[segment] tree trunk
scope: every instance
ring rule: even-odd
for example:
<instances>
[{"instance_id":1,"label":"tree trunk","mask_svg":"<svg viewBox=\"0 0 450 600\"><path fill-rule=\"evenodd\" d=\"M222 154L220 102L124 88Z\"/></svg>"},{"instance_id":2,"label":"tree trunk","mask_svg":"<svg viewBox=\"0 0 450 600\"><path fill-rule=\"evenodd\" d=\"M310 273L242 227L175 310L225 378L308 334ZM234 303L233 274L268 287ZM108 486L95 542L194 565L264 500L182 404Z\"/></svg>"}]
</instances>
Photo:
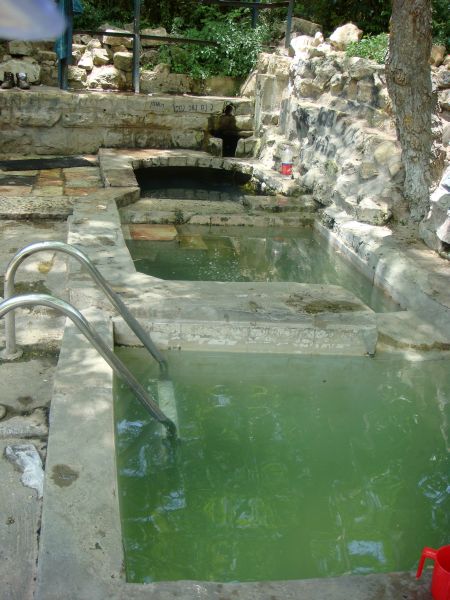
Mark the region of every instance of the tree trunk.
<instances>
[{"instance_id":1,"label":"tree trunk","mask_svg":"<svg viewBox=\"0 0 450 600\"><path fill-rule=\"evenodd\" d=\"M392 13L390 27L389 55L386 64L387 88L393 104L397 134L402 150L402 159L405 170L404 195L409 204L412 218L418 221L425 216L429 206L430 167L432 140L432 114L435 108L436 100L432 93L431 73L429 62L432 41L431 34L431 0L392 0Z\"/></svg>"}]
</instances>

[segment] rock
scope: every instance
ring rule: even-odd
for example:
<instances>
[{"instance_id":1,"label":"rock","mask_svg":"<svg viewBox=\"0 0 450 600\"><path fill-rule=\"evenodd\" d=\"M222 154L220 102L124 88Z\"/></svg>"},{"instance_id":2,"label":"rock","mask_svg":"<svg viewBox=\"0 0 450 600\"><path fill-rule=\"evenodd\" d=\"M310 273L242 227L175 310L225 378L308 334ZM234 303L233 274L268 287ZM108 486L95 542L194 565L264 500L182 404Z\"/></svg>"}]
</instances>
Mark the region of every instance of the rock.
<instances>
[{"instance_id":1,"label":"rock","mask_svg":"<svg viewBox=\"0 0 450 600\"><path fill-rule=\"evenodd\" d=\"M376 225L385 225L392 216L391 210L385 204L381 205L376 202L371 198L364 198L358 205L356 209L356 217L360 222Z\"/></svg>"},{"instance_id":2,"label":"rock","mask_svg":"<svg viewBox=\"0 0 450 600\"><path fill-rule=\"evenodd\" d=\"M441 181L437 189L431 194L429 211L424 220L420 223L419 230L421 236L425 243L434 250L440 251L442 247L442 243L450 243L450 168L448 168Z\"/></svg>"},{"instance_id":3,"label":"rock","mask_svg":"<svg viewBox=\"0 0 450 600\"><path fill-rule=\"evenodd\" d=\"M350 77L353 79L359 80L373 75L376 70L376 65L371 61L363 58L355 57L350 57L347 64L347 69Z\"/></svg>"},{"instance_id":4,"label":"rock","mask_svg":"<svg viewBox=\"0 0 450 600\"><path fill-rule=\"evenodd\" d=\"M101 48L94 48L92 52L93 65L97 67L99 67L105 65L109 63L109 55L107 51L105 49Z\"/></svg>"},{"instance_id":5,"label":"rock","mask_svg":"<svg viewBox=\"0 0 450 600\"><path fill-rule=\"evenodd\" d=\"M93 57L90 51L86 51L83 55L79 61L77 66L87 71L92 71L94 65L93 61Z\"/></svg>"},{"instance_id":6,"label":"rock","mask_svg":"<svg viewBox=\"0 0 450 600\"><path fill-rule=\"evenodd\" d=\"M9 445L5 447L5 455L7 459L18 467L23 473L21 480L24 486L37 490L38 498L42 498L43 494L44 475L42 461L40 456L36 448L33 444L18 444L14 445Z\"/></svg>"},{"instance_id":7,"label":"rock","mask_svg":"<svg viewBox=\"0 0 450 600\"><path fill-rule=\"evenodd\" d=\"M58 86L58 70L56 66L50 66L46 64L43 64L41 70L41 78L40 80L42 85L51 86Z\"/></svg>"},{"instance_id":8,"label":"rock","mask_svg":"<svg viewBox=\"0 0 450 600\"><path fill-rule=\"evenodd\" d=\"M345 83L347 79L343 74L339 73L336 73L331 79L329 83L329 87L330 91L333 95L337 95L341 93L343 91Z\"/></svg>"},{"instance_id":9,"label":"rock","mask_svg":"<svg viewBox=\"0 0 450 600\"><path fill-rule=\"evenodd\" d=\"M446 55L446 47L443 45L433 45L431 49L429 63L434 66L439 66L443 63L445 55Z\"/></svg>"},{"instance_id":10,"label":"rock","mask_svg":"<svg viewBox=\"0 0 450 600\"><path fill-rule=\"evenodd\" d=\"M4 418L6 416L7 410L6 412L6 407L4 405L0 404L0 420Z\"/></svg>"},{"instance_id":11,"label":"rock","mask_svg":"<svg viewBox=\"0 0 450 600\"><path fill-rule=\"evenodd\" d=\"M57 56L55 52L51 51L42 50L38 50L37 53L37 62L47 64L52 63L56 63L57 59Z\"/></svg>"},{"instance_id":12,"label":"rock","mask_svg":"<svg viewBox=\"0 0 450 600\"><path fill-rule=\"evenodd\" d=\"M5 420L0 421L0 439L16 438L29 439L29 438L46 437L48 434L48 428L45 410L38 408L33 411L31 415L25 416L15 416Z\"/></svg>"},{"instance_id":13,"label":"rock","mask_svg":"<svg viewBox=\"0 0 450 600\"><path fill-rule=\"evenodd\" d=\"M242 78L238 78L223 76L217 76L206 79L204 86L204 92L206 95L217 96L236 96L242 82Z\"/></svg>"},{"instance_id":14,"label":"rock","mask_svg":"<svg viewBox=\"0 0 450 600\"><path fill-rule=\"evenodd\" d=\"M105 34L102 39L102 43L112 46L123 46L127 49L131 49L133 46L133 42L132 37L118 36L114 36L114 32L126 33L130 33L128 31L114 27L109 27L105 32Z\"/></svg>"},{"instance_id":15,"label":"rock","mask_svg":"<svg viewBox=\"0 0 450 600\"><path fill-rule=\"evenodd\" d=\"M72 56L74 60L78 62L78 60L80 60L84 53L86 49L85 45L83 44L73 44L72 47Z\"/></svg>"},{"instance_id":16,"label":"rock","mask_svg":"<svg viewBox=\"0 0 450 600\"><path fill-rule=\"evenodd\" d=\"M83 89L86 87L86 83L87 79L86 70L81 68L77 66L72 66L72 65L68 67L68 79L74 89Z\"/></svg>"},{"instance_id":17,"label":"rock","mask_svg":"<svg viewBox=\"0 0 450 600\"><path fill-rule=\"evenodd\" d=\"M94 67L87 79L87 84L90 89L100 88L105 90L112 89L125 89L126 83L125 75L113 65L104 65L106 66Z\"/></svg>"},{"instance_id":18,"label":"rock","mask_svg":"<svg viewBox=\"0 0 450 600\"><path fill-rule=\"evenodd\" d=\"M362 179L365 180L370 179L377 176L379 172L376 166L373 162L365 161L363 161L360 166L359 174Z\"/></svg>"},{"instance_id":19,"label":"rock","mask_svg":"<svg viewBox=\"0 0 450 600\"><path fill-rule=\"evenodd\" d=\"M313 81L308 79L304 79L299 82L298 88L296 84L296 89L301 97L308 97L315 98L319 96L322 90L322 88Z\"/></svg>"},{"instance_id":20,"label":"rock","mask_svg":"<svg viewBox=\"0 0 450 600\"><path fill-rule=\"evenodd\" d=\"M13 58L7 61L0 64L0 79L3 80L5 72L19 73L21 72L26 74L29 83L40 83L40 78L41 68L37 62L32 59L28 61Z\"/></svg>"},{"instance_id":21,"label":"rock","mask_svg":"<svg viewBox=\"0 0 450 600\"><path fill-rule=\"evenodd\" d=\"M158 50L152 49L146 49L141 54L141 67L145 68L154 67L158 63L159 59L159 54Z\"/></svg>"},{"instance_id":22,"label":"rock","mask_svg":"<svg viewBox=\"0 0 450 600\"><path fill-rule=\"evenodd\" d=\"M237 145L235 155L236 157L249 158L256 156L261 142L262 141L258 138L251 136L251 137L239 139Z\"/></svg>"},{"instance_id":23,"label":"rock","mask_svg":"<svg viewBox=\"0 0 450 600\"><path fill-rule=\"evenodd\" d=\"M133 68L133 54L130 52L117 52L114 54L113 61L114 65L117 69L128 72L131 72Z\"/></svg>"},{"instance_id":24,"label":"rock","mask_svg":"<svg viewBox=\"0 0 450 600\"><path fill-rule=\"evenodd\" d=\"M450 90L445 90L440 93L439 94L439 102L442 110L446 111L450 111Z\"/></svg>"},{"instance_id":25,"label":"rock","mask_svg":"<svg viewBox=\"0 0 450 600\"><path fill-rule=\"evenodd\" d=\"M447 244L450 244L450 213L448 213L448 216L444 222L437 230L437 237L443 242Z\"/></svg>"},{"instance_id":26,"label":"rock","mask_svg":"<svg viewBox=\"0 0 450 600\"><path fill-rule=\"evenodd\" d=\"M316 33L321 31L321 27L319 24L303 19L297 17L293 17L291 25L291 34L297 34L310 36L314 36ZM279 38L281 38L285 35L286 31L286 24L283 22L278 25L276 32Z\"/></svg>"},{"instance_id":27,"label":"rock","mask_svg":"<svg viewBox=\"0 0 450 600\"><path fill-rule=\"evenodd\" d=\"M146 28L141 31L141 35L148 35L166 37L168 36L167 30L163 26L158 28ZM141 38L141 45L143 48L159 46L165 44L165 42L156 40Z\"/></svg>"},{"instance_id":28,"label":"rock","mask_svg":"<svg viewBox=\"0 0 450 600\"><path fill-rule=\"evenodd\" d=\"M193 79L186 75L170 73L165 69L156 69L152 71L141 70L140 77L140 88L143 93L189 93L193 87Z\"/></svg>"},{"instance_id":29,"label":"rock","mask_svg":"<svg viewBox=\"0 0 450 600\"><path fill-rule=\"evenodd\" d=\"M102 46L101 41L97 38L93 38L85 45L87 45L87 49L90 50L98 49L102 48Z\"/></svg>"},{"instance_id":30,"label":"rock","mask_svg":"<svg viewBox=\"0 0 450 600\"><path fill-rule=\"evenodd\" d=\"M356 42L360 40L363 32L355 24L349 23L337 28L331 35L329 39L333 46L339 50L345 50L351 42Z\"/></svg>"},{"instance_id":31,"label":"rock","mask_svg":"<svg viewBox=\"0 0 450 600\"><path fill-rule=\"evenodd\" d=\"M446 68L448 67L443 66L438 69L438 71L436 75L436 82L438 89L449 89L450 87L450 70Z\"/></svg>"},{"instance_id":32,"label":"rock","mask_svg":"<svg viewBox=\"0 0 450 600\"><path fill-rule=\"evenodd\" d=\"M401 156L401 151L394 142L386 141L377 146L374 152L374 157L378 165L385 165L391 161L393 157L397 158L397 157Z\"/></svg>"},{"instance_id":33,"label":"rock","mask_svg":"<svg viewBox=\"0 0 450 600\"><path fill-rule=\"evenodd\" d=\"M8 50L11 55L18 56L29 56L33 55L33 47L31 43L26 41L19 40L15 40L8 43Z\"/></svg>"},{"instance_id":34,"label":"rock","mask_svg":"<svg viewBox=\"0 0 450 600\"><path fill-rule=\"evenodd\" d=\"M307 48L315 46L315 40L313 37L305 35L301 35L291 39L290 43L290 47L292 50L294 56L305 52Z\"/></svg>"},{"instance_id":35,"label":"rock","mask_svg":"<svg viewBox=\"0 0 450 600\"><path fill-rule=\"evenodd\" d=\"M207 151L213 156L221 157L223 154L223 140L220 138L214 137L210 137L207 142Z\"/></svg>"}]
</instances>

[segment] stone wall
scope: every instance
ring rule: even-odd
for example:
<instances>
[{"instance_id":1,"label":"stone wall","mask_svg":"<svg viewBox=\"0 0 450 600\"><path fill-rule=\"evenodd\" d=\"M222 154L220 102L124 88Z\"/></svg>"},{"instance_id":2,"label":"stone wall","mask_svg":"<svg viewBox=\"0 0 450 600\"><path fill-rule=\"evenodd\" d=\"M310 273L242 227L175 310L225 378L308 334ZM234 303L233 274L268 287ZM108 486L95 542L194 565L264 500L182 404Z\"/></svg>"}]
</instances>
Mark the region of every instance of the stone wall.
<instances>
[{"instance_id":1,"label":"stone wall","mask_svg":"<svg viewBox=\"0 0 450 600\"><path fill-rule=\"evenodd\" d=\"M123 91L132 90L133 46L132 37L117 36L117 32L130 33L125 30L105 26L105 34L94 37L87 35L73 35L72 62L68 70L69 89L81 90L86 89ZM146 94L174 93L178 94L191 93L206 95L231 96L236 95L242 82L240 78L224 77L214 77L204 80L197 80L185 74L171 73L169 65L160 63L158 50L162 42L152 39L142 39L140 55L140 92ZM29 83L58 87L57 55L54 51L54 42L38 42L11 41L0 44L0 81L6 72L26 72ZM164 28L142 29L141 34L170 37Z\"/></svg>"},{"instance_id":2,"label":"stone wall","mask_svg":"<svg viewBox=\"0 0 450 600\"><path fill-rule=\"evenodd\" d=\"M253 123L253 101L248 99L204 97L129 95L116 93L112 94L97 92L81 93L47 89L34 88L30 91L2 90L0 94L0 133L2 141L1 154L8 156L12 154L65 155L97 152L100 147L145 148L171 148L202 149L206 147L211 136L211 131L227 106L233 105L237 134L247 138L252 132L247 130Z\"/></svg>"},{"instance_id":3,"label":"stone wall","mask_svg":"<svg viewBox=\"0 0 450 600\"><path fill-rule=\"evenodd\" d=\"M293 156L294 174L300 193L312 194L314 199L323 210L324 220L331 225L337 217L353 219L371 224L385 224L393 217L399 220L408 220L408 210L402 196L404 174L401 159L401 150L396 138L392 120L390 103L385 84L384 66L369 60L347 56L343 50L348 42L345 38L325 41L321 33L316 33L315 37L299 36L293 39L289 53L280 50L275 54L266 54L261 56L255 72L247 83L248 91L256 90L255 129L259 147L259 158L267 165L279 169L282 150L289 146ZM445 102L448 97L449 61L442 55L434 72L438 80L443 111L437 129L437 139L442 132L439 128L449 120Z\"/></svg>"}]
</instances>

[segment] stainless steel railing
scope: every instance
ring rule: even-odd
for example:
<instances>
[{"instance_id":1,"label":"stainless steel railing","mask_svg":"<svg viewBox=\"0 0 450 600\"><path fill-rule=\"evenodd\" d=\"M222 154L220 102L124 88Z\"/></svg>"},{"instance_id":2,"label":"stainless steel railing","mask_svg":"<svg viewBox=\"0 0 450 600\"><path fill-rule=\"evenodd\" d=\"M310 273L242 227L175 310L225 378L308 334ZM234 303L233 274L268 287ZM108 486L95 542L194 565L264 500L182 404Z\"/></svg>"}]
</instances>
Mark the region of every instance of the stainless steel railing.
<instances>
[{"instance_id":1,"label":"stainless steel railing","mask_svg":"<svg viewBox=\"0 0 450 600\"><path fill-rule=\"evenodd\" d=\"M128 369L90 325L86 318L75 308L69 303L46 294L25 294L6 299L0 303L0 318L9 314L17 308L39 305L46 306L60 312L70 319L89 341L111 367L117 375L127 383L140 401L152 416L166 428L169 437L176 438L177 430L174 422L165 415L151 396L142 386Z\"/></svg>"},{"instance_id":2,"label":"stainless steel railing","mask_svg":"<svg viewBox=\"0 0 450 600\"><path fill-rule=\"evenodd\" d=\"M26 258L39 251L56 251L65 253L79 261L87 270L94 280L101 288L131 329L159 364L162 376L167 376L168 367L167 362L149 336L133 316L120 298L111 288L107 282L89 258L80 250L66 243L54 241L44 241L27 245L16 253L7 266L4 279L4 299L6 300L14 295L14 282L15 274L19 266ZM20 356L21 352L16 343L14 311L6 314L5 325L5 331L6 345L1 357L7 360L12 360Z\"/></svg>"}]
</instances>

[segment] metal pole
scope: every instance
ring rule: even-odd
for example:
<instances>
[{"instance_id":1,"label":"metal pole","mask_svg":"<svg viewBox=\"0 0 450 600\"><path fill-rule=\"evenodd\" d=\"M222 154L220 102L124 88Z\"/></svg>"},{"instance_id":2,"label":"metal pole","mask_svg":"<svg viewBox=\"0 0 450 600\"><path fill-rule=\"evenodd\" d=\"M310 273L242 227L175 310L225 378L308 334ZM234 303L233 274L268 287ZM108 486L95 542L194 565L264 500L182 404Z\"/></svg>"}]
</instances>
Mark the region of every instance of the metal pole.
<instances>
[{"instance_id":1,"label":"metal pole","mask_svg":"<svg viewBox=\"0 0 450 600\"><path fill-rule=\"evenodd\" d=\"M175 439L177 435L176 425L163 413L154 400L117 356L113 352L93 328L82 314L70 304L60 299L44 294L26 294L7 299L0 303L0 318L17 308L39 305L46 306L62 313L71 320L110 366L116 374L128 384L141 403L156 420L166 427L168 435Z\"/></svg>"},{"instance_id":2,"label":"metal pole","mask_svg":"<svg viewBox=\"0 0 450 600\"><path fill-rule=\"evenodd\" d=\"M289 0L288 10L287 15L286 32L285 41L285 48L289 48L290 44L291 34L292 25L292 21L294 5L294 0Z\"/></svg>"},{"instance_id":3,"label":"metal pole","mask_svg":"<svg viewBox=\"0 0 450 600\"><path fill-rule=\"evenodd\" d=\"M252 21L251 25L254 30L257 26L258 16L258 9L257 7L253 7L252 10ZM255 2L259 2L261 0L255 0Z\"/></svg>"},{"instance_id":4,"label":"metal pole","mask_svg":"<svg viewBox=\"0 0 450 600\"><path fill-rule=\"evenodd\" d=\"M141 47L140 36L140 16L141 0L134 0L134 8L133 31L133 64L132 83L134 92L137 94L140 92L140 51Z\"/></svg>"}]
</instances>

